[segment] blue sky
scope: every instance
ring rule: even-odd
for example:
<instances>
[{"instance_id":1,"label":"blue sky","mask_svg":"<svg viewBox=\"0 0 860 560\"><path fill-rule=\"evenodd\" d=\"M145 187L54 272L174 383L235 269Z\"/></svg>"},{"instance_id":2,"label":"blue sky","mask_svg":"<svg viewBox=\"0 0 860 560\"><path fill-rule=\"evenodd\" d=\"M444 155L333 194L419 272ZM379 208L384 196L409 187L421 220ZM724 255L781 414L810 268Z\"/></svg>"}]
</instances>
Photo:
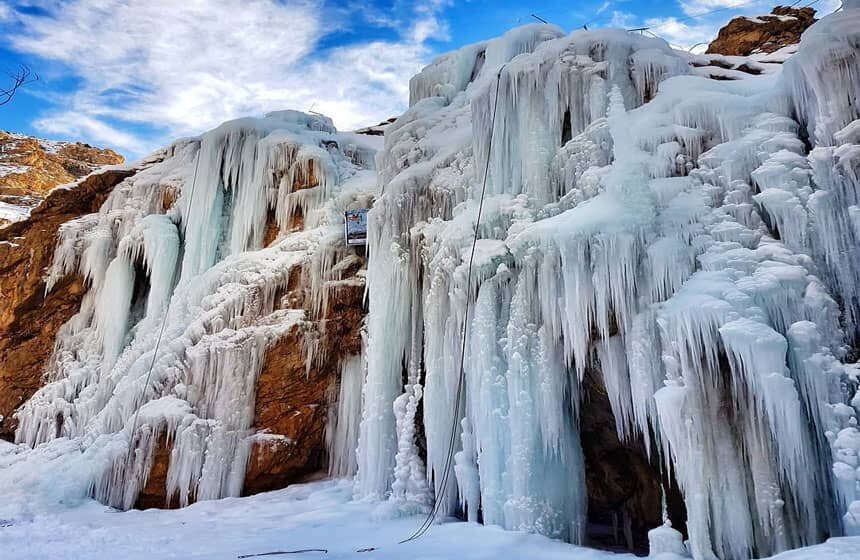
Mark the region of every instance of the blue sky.
<instances>
[{"instance_id":1,"label":"blue sky","mask_svg":"<svg viewBox=\"0 0 860 560\"><path fill-rule=\"evenodd\" d=\"M0 70L12 70L24 63L39 74L39 81L28 85L10 104L0 107L0 128L51 138L78 140L113 148L133 159L177 137L197 134L231 118L287 108L318 111L330 115L341 130L375 123L404 111L408 98L408 78L437 55L468 43L496 36L515 26L532 22L532 12L571 32L586 23L591 27L649 27L672 44L684 48L711 39L722 24L736 14L767 14L775 3L743 0L676 0L668 2L625 0L546 1L428 0L418 3L402 1L245 0L0 0ZM825 14L839 5L838 0L819 0L814 7Z\"/></svg>"}]
</instances>

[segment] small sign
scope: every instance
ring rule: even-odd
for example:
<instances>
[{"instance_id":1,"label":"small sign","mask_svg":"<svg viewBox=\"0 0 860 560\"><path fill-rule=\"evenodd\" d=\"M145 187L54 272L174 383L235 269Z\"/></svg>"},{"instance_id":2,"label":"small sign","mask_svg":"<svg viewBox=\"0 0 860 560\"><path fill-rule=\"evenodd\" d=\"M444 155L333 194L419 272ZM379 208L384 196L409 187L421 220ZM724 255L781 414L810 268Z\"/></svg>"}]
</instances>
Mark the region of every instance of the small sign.
<instances>
[{"instance_id":1,"label":"small sign","mask_svg":"<svg viewBox=\"0 0 860 560\"><path fill-rule=\"evenodd\" d=\"M347 245L366 245L367 233L367 209L355 209L345 211L345 239Z\"/></svg>"}]
</instances>

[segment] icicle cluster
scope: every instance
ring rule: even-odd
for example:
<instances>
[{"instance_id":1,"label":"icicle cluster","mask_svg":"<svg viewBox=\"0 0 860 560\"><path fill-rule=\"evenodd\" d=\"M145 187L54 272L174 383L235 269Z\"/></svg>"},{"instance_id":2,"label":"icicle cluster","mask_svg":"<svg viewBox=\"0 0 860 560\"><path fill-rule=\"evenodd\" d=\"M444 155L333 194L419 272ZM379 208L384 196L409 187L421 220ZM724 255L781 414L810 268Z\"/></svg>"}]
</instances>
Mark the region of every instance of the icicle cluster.
<instances>
[{"instance_id":1,"label":"icicle cluster","mask_svg":"<svg viewBox=\"0 0 860 560\"><path fill-rule=\"evenodd\" d=\"M858 160L860 11L847 8L816 23L782 73L729 82L692 75L696 59L659 41L616 31L576 32L564 38L554 27L529 26L442 57L411 81L412 107L389 128L378 160L384 192L370 214L368 347L355 490L357 497L402 499L405 465L416 461L412 404L422 398L428 479L445 513L461 507L469 519L519 529L579 542L584 534L586 514L585 466L578 431L580 385L586 368L596 368L606 387L620 439L643 438L648 449L678 481L686 501L690 553L696 558L764 556L860 528L857 370L845 364L847 344L857 339ZM466 276L485 170L487 185L471 278ZM456 426L452 480L442 488L452 426ZM461 351L465 354L463 400L457 403ZM657 548L675 551L680 543L674 532Z\"/></svg>"},{"instance_id":2,"label":"icicle cluster","mask_svg":"<svg viewBox=\"0 0 860 560\"><path fill-rule=\"evenodd\" d=\"M337 133L328 118L287 111L261 118L232 121L198 138L181 141L143 163L141 171L117 186L99 211L61 226L54 263L48 274L48 290L64 275L78 272L89 285L80 310L61 330L47 375L50 382L18 411L17 441L36 448L31 454L56 454L56 465L76 463L80 490L116 507L130 508L145 484L158 444L171 449L166 494L183 506L194 500L240 495L253 434L255 385L268 346L306 318L306 309L290 309L285 297L292 272L301 266L313 316L326 306L325 280L338 276L334 266L347 255L341 239L343 211L352 204L367 205L376 188L372 145L357 135ZM61 437L76 442L74 457L55 451L63 444ZM361 378L350 365L347 376L359 394ZM346 419L341 446L356 438ZM336 470L348 475L350 459L343 458ZM315 359L308 344L308 363Z\"/></svg>"}]
</instances>

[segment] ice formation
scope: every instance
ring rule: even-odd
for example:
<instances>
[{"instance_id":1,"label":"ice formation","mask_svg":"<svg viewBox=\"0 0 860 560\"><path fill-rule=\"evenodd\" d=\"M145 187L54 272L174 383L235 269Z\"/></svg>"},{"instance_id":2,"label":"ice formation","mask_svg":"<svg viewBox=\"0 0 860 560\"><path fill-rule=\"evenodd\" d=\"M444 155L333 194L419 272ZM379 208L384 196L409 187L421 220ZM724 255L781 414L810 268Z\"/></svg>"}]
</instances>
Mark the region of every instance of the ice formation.
<instances>
[{"instance_id":1,"label":"ice formation","mask_svg":"<svg viewBox=\"0 0 860 560\"><path fill-rule=\"evenodd\" d=\"M564 32L550 25L530 25L442 56L410 81L410 109L385 129L384 148L377 154L357 136L336 132L328 119L292 112L232 121L200 137L176 142L115 189L100 211L63 225L47 287L68 273L79 272L90 285L80 312L61 330L45 387L19 411L18 441L37 450L19 455L30 464L62 463L73 475L63 497L93 495L112 505L130 508L144 483L159 440L172 443L167 491L181 502L238 494L253 434L254 382L268 344L298 323L327 309L325 282L340 255L340 215L349 206L373 207L369 214L368 314L365 352L344 362L327 429L331 476L355 476L354 497L425 510L438 501L443 515L458 512L468 519L582 543L587 522L586 467L578 424L585 371L595 372L606 389L619 439L639 442L685 496L687 546L669 521L650 533L653 553L689 551L695 559L762 557L838 534L860 534L860 368L850 363L860 335L860 59L860 5L846 1L842 10L815 23L796 50L756 61L716 60L672 50L665 42L614 30ZM310 296L305 309L286 309L280 301L295 267L302 267ZM279 231L275 242L263 248L271 224Z\"/></svg>"},{"instance_id":2,"label":"ice formation","mask_svg":"<svg viewBox=\"0 0 860 560\"><path fill-rule=\"evenodd\" d=\"M19 453L24 463L35 453L56 458L55 464L68 469L65 498L92 495L109 505L131 508L147 478L157 443L165 440L171 449L166 494L181 503L241 494L249 450L256 436L253 429L255 383L268 345L304 320L320 313L326 306L326 280L346 251L340 239L344 209L369 204L377 185L373 165L374 147L358 135L337 132L328 118L284 111L261 118L231 121L197 138L179 141L141 164L142 170L118 185L98 212L62 225L47 289L64 275L77 272L90 284L79 312L61 329L47 374L48 383L18 411L17 441L37 450ZM301 267L309 308L292 309L285 298L292 271ZM345 376L360 391L361 377L353 361L344 366ZM352 468L346 458L335 470L346 475ZM313 361L313 343L297 349ZM336 437L354 441L354 426Z\"/></svg>"},{"instance_id":3,"label":"ice formation","mask_svg":"<svg viewBox=\"0 0 860 560\"><path fill-rule=\"evenodd\" d=\"M744 558L762 556L860 530L858 380L848 348L858 339L858 257L860 165L860 11L849 3L811 28L785 67L732 81L703 78L700 58L673 50L664 42L612 30L563 32L551 26L527 26L440 57L411 81L411 108L387 129L378 164L383 193L371 211L367 359L355 489L357 497L402 496L404 454L414 463L415 429L403 423L414 400L422 399L427 479L445 513L460 511L469 519L580 542L586 519L585 467L578 432L580 383L587 368L598 371L606 388L620 439L640 438L679 485L685 497L690 551L695 558ZM454 474L443 488L451 428L456 425ZM657 549L677 551L681 537L663 529ZM463 398L458 399L462 329L466 329ZM474 228L478 237L472 279L466 278ZM488 184L480 224L476 224L484 170Z\"/></svg>"}]
</instances>

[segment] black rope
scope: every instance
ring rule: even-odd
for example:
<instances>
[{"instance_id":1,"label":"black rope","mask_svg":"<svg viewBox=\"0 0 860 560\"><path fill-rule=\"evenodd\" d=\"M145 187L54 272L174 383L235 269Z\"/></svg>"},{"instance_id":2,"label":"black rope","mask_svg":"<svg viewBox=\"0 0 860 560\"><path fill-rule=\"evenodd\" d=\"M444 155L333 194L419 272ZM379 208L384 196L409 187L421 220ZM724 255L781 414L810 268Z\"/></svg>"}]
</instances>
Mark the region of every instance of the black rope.
<instances>
[{"instance_id":1,"label":"black rope","mask_svg":"<svg viewBox=\"0 0 860 560\"><path fill-rule=\"evenodd\" d=\"M487 155L475 228L468 264L466 283L466 297L459 366L459 373L449 446L439 491L434 497L434 506L420 527L409 537L399 542L401 544L417 539L426 533L432 525L438 514L442 502L441 498L445 493L452 469L451 465L454 455L454 447L456 440L457 428L465 378L464 364L467 341L467 325L469 313L472 270L486 190L487 181L492 150L492 142L495 130L495 121L498 104L501 76L505 64L498 70L495 96L490 126L490 136L488 144Z\"/></svg>"},{"instance_id":2,"label":"black rope","mask_svg":"<svg viewBox=\"0 0 860 560\"><path fill-rule=\"evenodd\" d=\"M168 301L163 314L159 332L153 354L145 380L141 392L141 399L144 397L156 362L158 352L163 336L172 299L172 296ZM196 180L201 156L202 138L198 149L192 183L187 207L190 213L191 206L196 185ZM141 406L137 406L133 419L132 428L130 434L126 464L129 460L134 450L133 443ZM187 217L183 216L183 236L187 230ZM124 478L129 475L124 470Z\"/></svg>"},{"instance_id":3,"label":"black rope","mask_svg":"<svg viewBox=\"0 0 860 560\"><path fill-rule=\"evenodd\" d=\"M327 554L329 550L325 549L310 548L312 549L304 549L288 551L277 551L253 554L240 555L236 557L239 559L242 559L258 557L279 555L296 554L306 553L311 552L319 552Z\"/></svg>"}]
</instances>

